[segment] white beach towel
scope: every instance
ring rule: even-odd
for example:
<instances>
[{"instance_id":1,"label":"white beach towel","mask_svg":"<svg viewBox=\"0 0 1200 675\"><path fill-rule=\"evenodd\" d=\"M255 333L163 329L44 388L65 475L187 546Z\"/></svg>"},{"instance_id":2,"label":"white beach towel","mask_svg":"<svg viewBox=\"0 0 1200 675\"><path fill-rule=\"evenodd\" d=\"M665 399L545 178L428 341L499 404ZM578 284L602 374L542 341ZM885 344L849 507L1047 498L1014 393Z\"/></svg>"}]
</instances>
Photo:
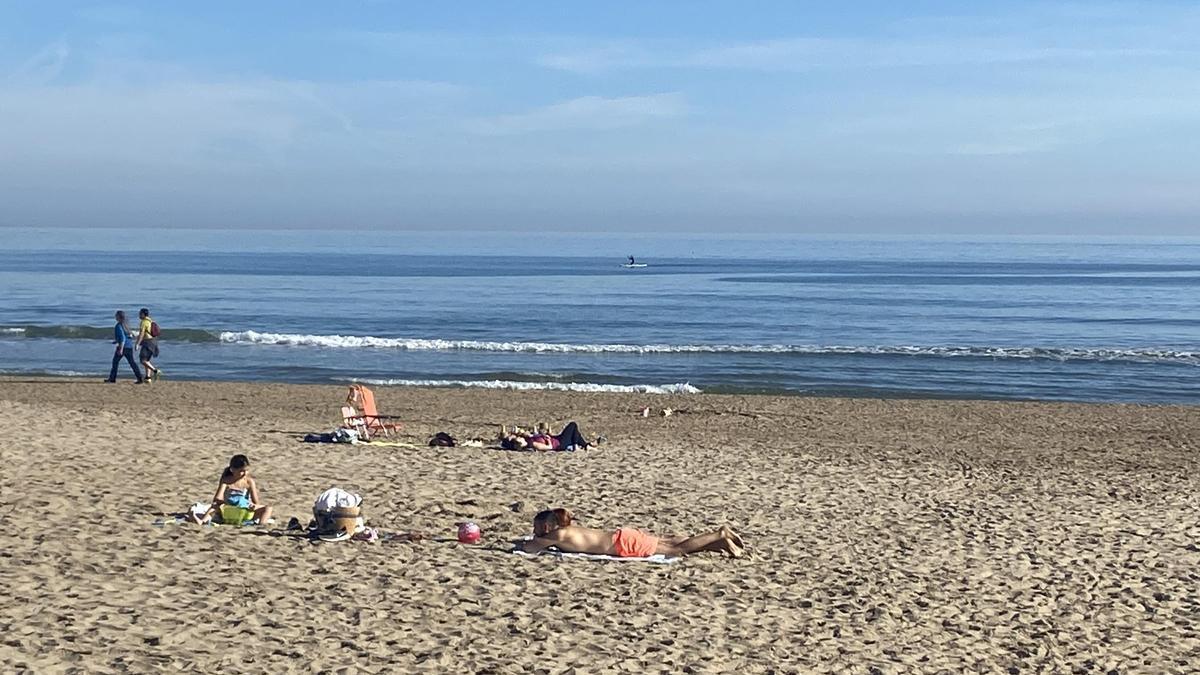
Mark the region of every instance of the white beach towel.
<instances>
[{"instance_id":1,"label":"white beach towel","mask_svg":"<svg viewBox=\"0 0 1200 675\"><path fill-rule=\"evenodd\" d=\"M546 549L535 554L513 549L512 553L527 557L536 557L544 555L549 555L560 558L577 558L595 560L603 560L625 562L641 562L659 564L669 564L677 562L679 558L658 554L647 557L622 557L605 555L561 552L556 550Z\"/></svg>"}]
</instances>

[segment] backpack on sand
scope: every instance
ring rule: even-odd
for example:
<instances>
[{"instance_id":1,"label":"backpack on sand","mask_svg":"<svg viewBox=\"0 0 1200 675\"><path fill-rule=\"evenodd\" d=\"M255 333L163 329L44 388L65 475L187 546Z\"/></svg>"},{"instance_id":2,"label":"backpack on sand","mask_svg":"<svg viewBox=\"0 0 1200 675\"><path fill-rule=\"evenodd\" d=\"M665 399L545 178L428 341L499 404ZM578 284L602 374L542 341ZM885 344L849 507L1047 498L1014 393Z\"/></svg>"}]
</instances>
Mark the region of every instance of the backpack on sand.
<instances>
[{"instance_id":1,"label":"backpack on sand","mask_svg":"<svg viewBox=\"0 0 1200 675\"><path fill-rule=\"evenodd\" d=\"M445 432L439 432L428 441L428 445L431 447L454 447L458 445L457 440Z\"/></svg>"}]
</instances>

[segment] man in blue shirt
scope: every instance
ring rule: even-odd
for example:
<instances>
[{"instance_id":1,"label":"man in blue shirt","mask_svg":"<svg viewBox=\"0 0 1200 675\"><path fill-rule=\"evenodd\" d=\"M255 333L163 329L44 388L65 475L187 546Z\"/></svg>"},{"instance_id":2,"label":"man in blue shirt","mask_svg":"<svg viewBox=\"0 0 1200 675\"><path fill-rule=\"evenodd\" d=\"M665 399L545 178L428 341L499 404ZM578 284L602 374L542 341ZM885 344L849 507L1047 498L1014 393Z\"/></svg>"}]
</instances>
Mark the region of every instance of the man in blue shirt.
<instances>
[{"instance_id":1,"label":"man in blue shirt","mask_svg":"<svg viewBox=\"0 0 1200 675\"><path fill-rule=\"evenodd\" d=\"M144 380L133 355L133 339L130 335L125 325L125 314L122 310L115 313L116 324L114 330L114 342L116 346L109 377L105 382L112 383L116 382L118 366L123 357L127 360L136 378L136 384L142 384Z\"/></svg>"}]
</instances>

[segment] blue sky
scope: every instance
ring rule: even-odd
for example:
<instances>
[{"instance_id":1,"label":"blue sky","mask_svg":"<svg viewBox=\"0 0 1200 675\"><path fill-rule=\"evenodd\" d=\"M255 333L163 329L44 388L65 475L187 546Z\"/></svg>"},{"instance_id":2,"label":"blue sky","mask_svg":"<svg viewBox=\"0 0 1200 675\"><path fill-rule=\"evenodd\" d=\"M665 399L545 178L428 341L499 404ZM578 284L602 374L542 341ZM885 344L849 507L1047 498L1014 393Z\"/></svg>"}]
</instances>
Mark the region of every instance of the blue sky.
<instances>
[{"instance_id":1,"label":"blue sky","mask_svg":"<svg viewBox=\"0 0 1200 675\"><path fill-rule=\"evenodd\" d=\"M545 2L431 3L372 2L34 3L0 1L0 223L21 226L72 226L685 231L1189 234L1200 226L1200 6L1195 3L866 2L862 3L733 2L581 3Z\"/></svg>"}]
</instances>

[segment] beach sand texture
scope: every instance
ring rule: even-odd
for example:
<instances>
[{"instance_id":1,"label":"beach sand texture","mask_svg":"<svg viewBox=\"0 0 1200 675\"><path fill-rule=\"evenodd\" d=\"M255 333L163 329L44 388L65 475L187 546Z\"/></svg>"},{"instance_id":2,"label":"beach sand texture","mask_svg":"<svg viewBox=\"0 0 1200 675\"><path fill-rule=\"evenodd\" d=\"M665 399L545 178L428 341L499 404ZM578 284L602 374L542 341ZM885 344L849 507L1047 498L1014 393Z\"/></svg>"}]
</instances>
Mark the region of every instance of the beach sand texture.
<instances>
[{"instance_id":1,"label":"beach sand texture","mask_svg":"<svg viewBox=\"0 0 1200 675\"><path fill-rule=\"evenodd\" d=\"M180 669L213 672L763 672L1194 672L1200 665L1200 408L719 396L660 396L377 388L381 411L404 416L409 438L421 442L440 429L462 438L494 434L499 424L578 421L587 435L605 434L610 441L588 452L531 454L472 448L432 449L303 444L298 434L332 429L345 387L167 381L147 387L73 380L0 380L0 672L139 672ZM386 530L420 530L447 541L321 544L244 529L153 525L154 516L211 497L219 472L233 453L245 453L281 524L294 515L307 522L314 496L332 484L363 493L369 522ZM663 533L696 532L731 523L750 543L750 556L736 560L705 554L670 565L525 558L504 553L539 508L571 506L587 526L639 525ZM452 541L455 523L469 518L483 526L483 544L469 548ZM676 415L640 417L643 406L676 408Z\"/></svg>"}]
</instances>

